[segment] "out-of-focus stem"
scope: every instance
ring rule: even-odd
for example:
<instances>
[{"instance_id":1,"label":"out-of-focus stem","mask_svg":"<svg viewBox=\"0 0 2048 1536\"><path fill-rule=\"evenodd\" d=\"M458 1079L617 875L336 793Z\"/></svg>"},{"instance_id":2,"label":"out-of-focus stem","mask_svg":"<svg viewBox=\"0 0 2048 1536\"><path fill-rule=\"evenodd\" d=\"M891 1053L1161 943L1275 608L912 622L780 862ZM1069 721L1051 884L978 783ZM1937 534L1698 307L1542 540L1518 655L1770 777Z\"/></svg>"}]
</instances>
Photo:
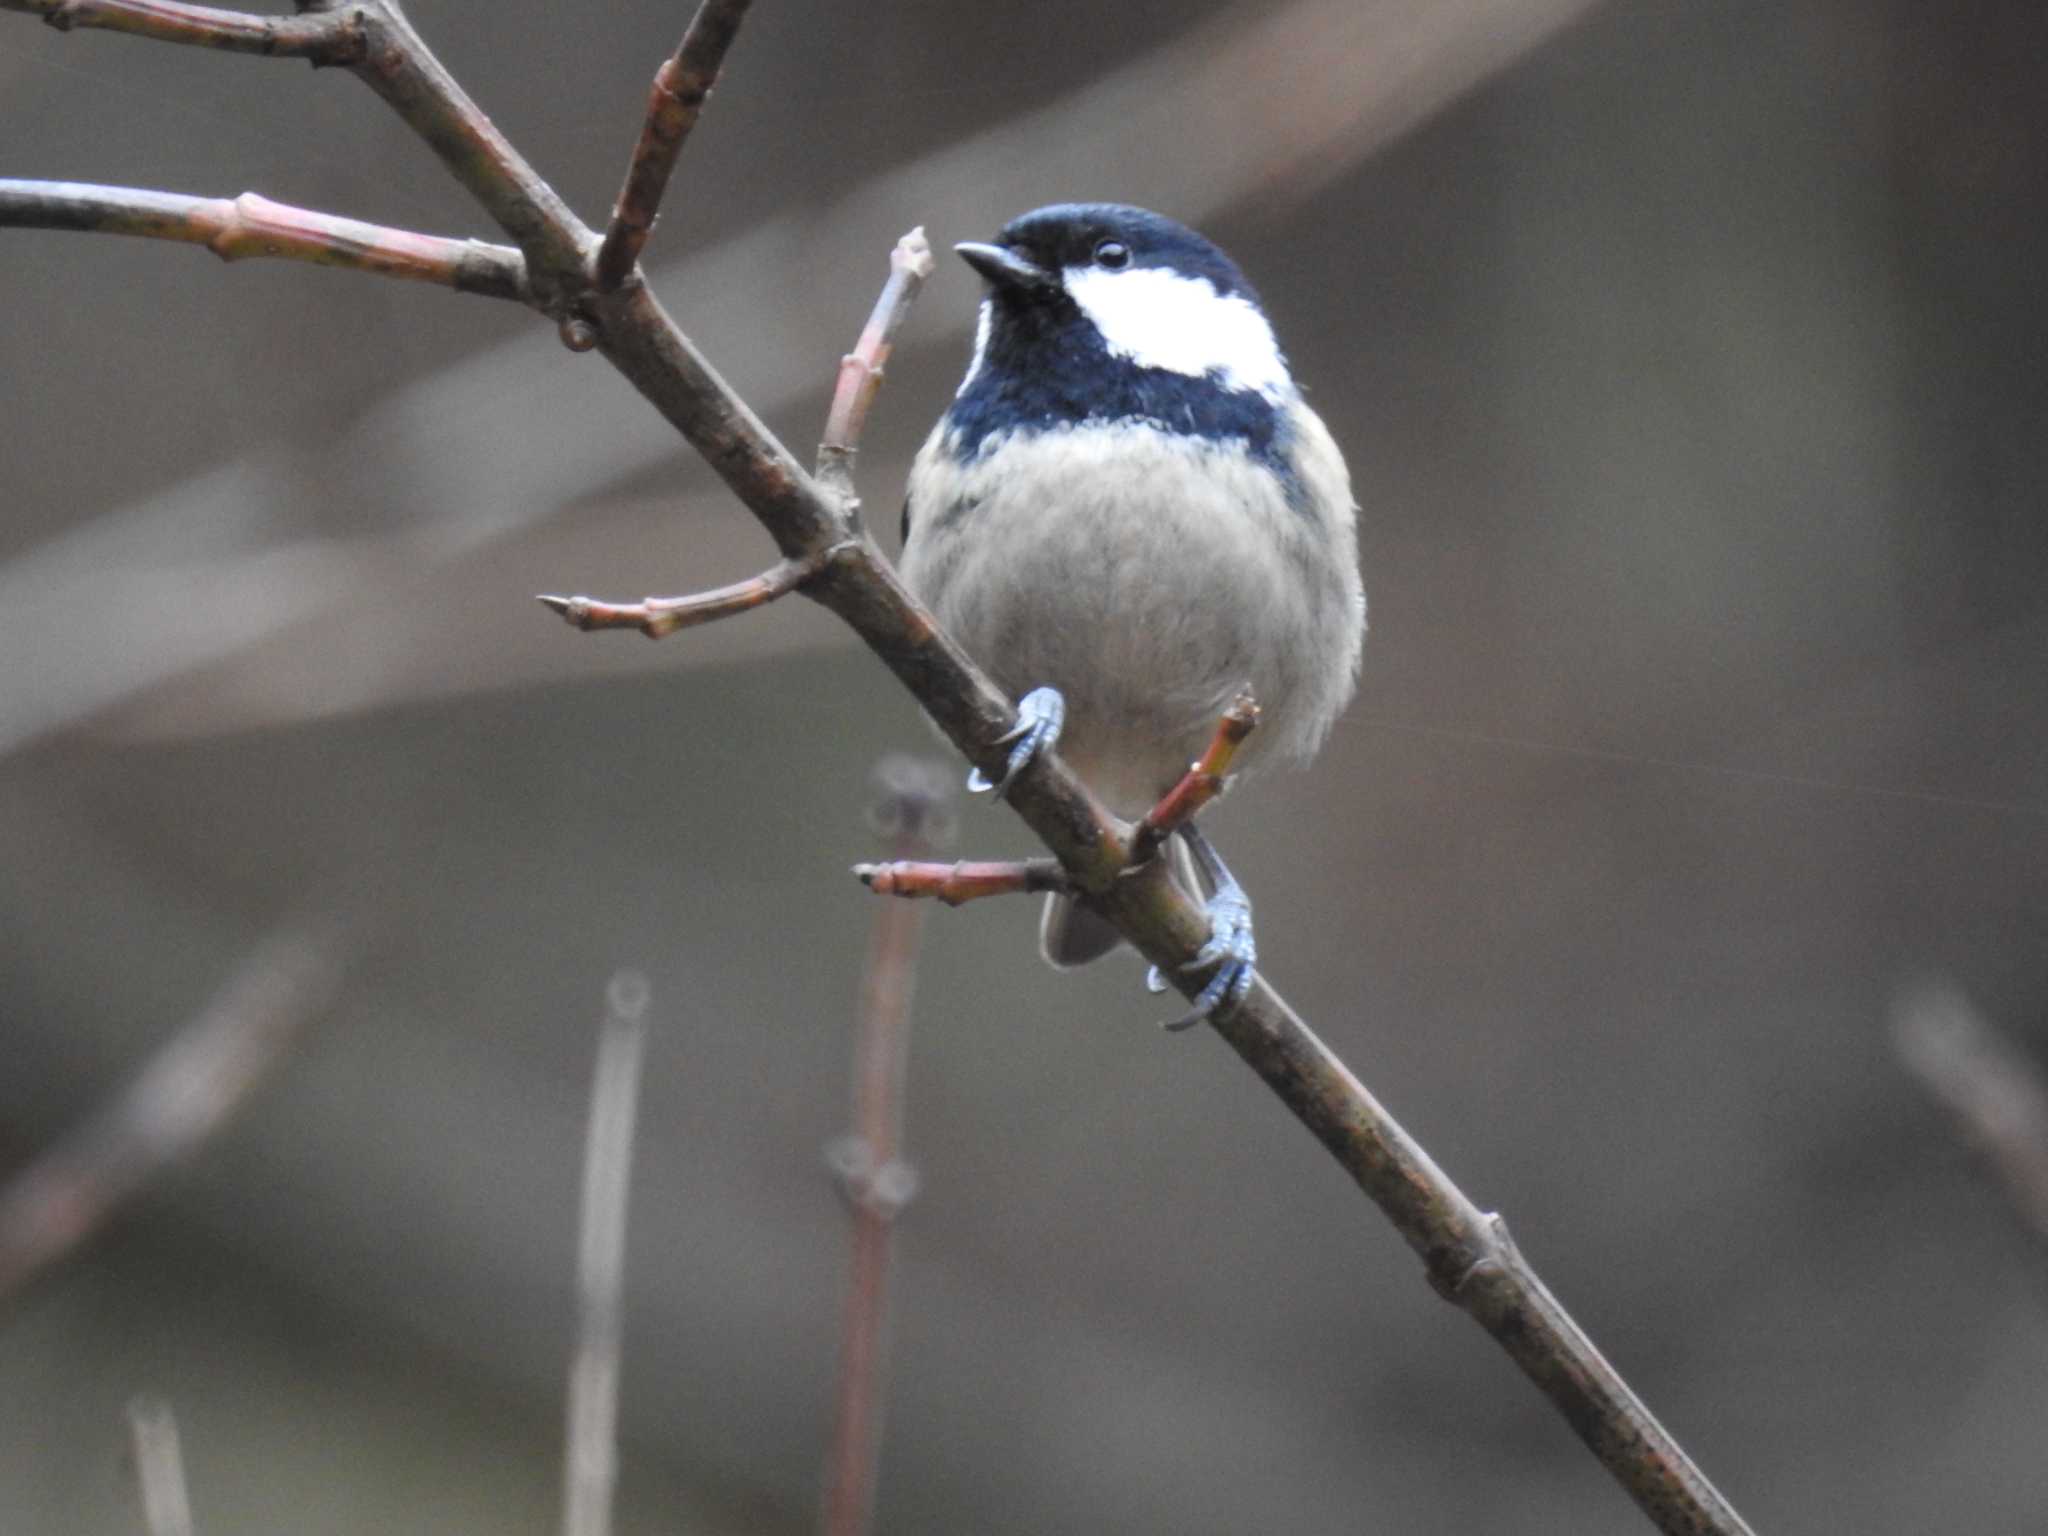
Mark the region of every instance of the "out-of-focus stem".
<instances>
[{"instance_id":1,"label":"out-of-focus stem","mask_svg":"<svg viewBox=\"0 0 2048 1536\"><path fill-rule=\"evenodd\" d=\"M923 908L912 902L885 902L876 905L853 1061L852 1132L830 1150L851 1214L851 1257L844 1305L834 1427L827 1463L822 1529L824 1536L860 1536L871 1528L884 1419L890 1250L892 1222L915 1190L915 1175L901 1155L911 1005ZM874 814L894 855L900 859L931 850L949 819L945 770L919 760L891 757L876 769L881 792Z\"/></svg>"}]
</instances>

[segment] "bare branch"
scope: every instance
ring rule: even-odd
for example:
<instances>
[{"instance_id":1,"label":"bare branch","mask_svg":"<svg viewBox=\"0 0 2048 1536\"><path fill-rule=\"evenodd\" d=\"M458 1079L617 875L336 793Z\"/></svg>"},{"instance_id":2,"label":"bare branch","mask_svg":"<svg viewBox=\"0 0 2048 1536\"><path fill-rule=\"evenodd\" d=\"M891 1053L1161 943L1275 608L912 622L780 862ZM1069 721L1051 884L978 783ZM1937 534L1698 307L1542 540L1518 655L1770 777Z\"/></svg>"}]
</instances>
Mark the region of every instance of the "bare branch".
<instances>
[{"instance_id":1,"label":"bare branch","mask_svg":"<svg viewBox=\"0 0 2048 1536\"><path fill-rule=\"evenodd\" d=\"M1240 746L1255 728L1261 715L1258 704L1248 691L1240 694L1223 714L1208 746L1182 777L1144 816L1132 841L1132 861L1137 864L1149 859L1172 833L1222 793L1227 786L1229 769Z\"/></svg>"},{"instance_id":2,"label":"bare branch","mask_svg":"<svg viewBox=\"0 0 2048 1536\"><path fill-rule=\"evenodd\" d=\"M287 17L263 15L167 0L0 0L0 8L38 15L49 25L67 31L75 27L106 29L154 40L227 51L309 59L316 65L352 64L362 54L363 40L351 13L343 11Z\"/></svg>"},{"instance_id":3,"label":"bare branch","mask_svg":"<svg viewBox=\"0 0 2048 1536\"><path fill-rule=\"evenodd\" d=\"M623 970L612 977L606 992L607 1013L601 1029L587 1131L579 1251L579 1324L568 1395L562 1536L609 1536L618 1462L616 1433L623 1330L624 1251L632 1150L650 990L644 975Z\"/></svg>"},{"instance_id":4,"label":"bare branch","mask_svg":"<svg viewBox=\"0 0 2048 1536\"><path fill-rule=\"evenodd\" d=\"M156 1398L138 1397L130 1402L127 1409L138 1489L148 1536L194 1536L178 1427L169 1404Z\"/></svg>"},{"instance_id":5,"label":"bare branch","mask_svg":"<svg viewBox=\"0 0 2048 1536\"><path fill-rule=\"evenodd\" d=\"M23 1171L0 1194L0 1302L14 1296L30 1278L56 1262L101 1226L116 1209L219 1129L273 1068L307 1019L326 1003L337 977L338 946L332 937L288 931L269 939L248 957L202 1013L177 1033L115 1098Z\"/></svg>"},{"instance_id":6,"label":"bare branch","mask_svg":"<svg viewBox=\"0 0 2048 1536\"><path fill-rule=\"evenodd\" d=\"M921 225L902 236L890 253L891 272L853 351L843 358L818 455L817 477L850 504L855 502L853 464L869 410L880 391L886 363L895 338L933 266L929 243Z\"/></svg>"},{"instance_id":7,"label":"bare branch","mask_svg":"<svg viewBox=\"0 0 2048 1536\"><path fill-rule=\"evenodd\" d=\"M887 1355L888 1281L893 1221L915 1191L916 1175L901 1154L910 1021L921 921L919 909L888 902L875 908L853 1065L852 1132L830 1149L830 1159L849 1199L852 1247L842 1319L838 1382L821 1526L824 1536L860 1536L871 1528L881 1449ZM900 859L930 853L951 829L949 781L944 768L917 759L891 756L876 767L880 794L870 821L886 830L890 852Z\"/></svg>"},{"instance_id":8,"label":"bare branch","mask_svg":"<svg viewBox=\"0 0 2048 1536\"><path fill-rule=\"evenodd\" d=\"M952 907L994 896L1042 893L1072 894L1076 887L1055 858L1036 858L1012 861L957 861L949 864L908 861L855 864L852 872L875 894L903 898L934 898Z\"/></svg>"},{"instance_id":9,"label":"bare branch","mask_svg":"<svg viewBox=\"0 0 2048 1536\"><path fill-rule=\"evenodd\" d=\"M121 234L201 245L228 262L252 257L291 260L443 285L460 291L531 303L521 254L511 247L419 234L278 203L251 192L232 199L211 199L157 191L67 183L0 179L0 226Z\"/></svg>"},{"instance_id":10,"label":"bare branch","mask_svg":"<svg viewBox=\"0 0 2048 1536\"><path fill-rule=\"evenodd\" d=\"M645 122L634 150L595 267L598 290L608 292L619 287L632 272L658 218L660 204L682 148L718 78L725 57L748 10L750 0L704 0L673 56L662 64L654 77Z\"/></svg>"},{"instance_id":11,"label":"bare branch","mask_svg":"<svg viewBox=\"0 0 2048 1536\"><path fill-rule=\"evenodd\" d=\"M1899 1057L1934 1100L1949 1112L2003 1187L2017 1217L2036 1240L2048 1244L2048 1073L1991 1026L1953 984L1929 983L1903 994L1895 1006L1894 1038Z\"/></svg>"},{"instance_id":12,"label":"bare branch","mask_svg":"<svg viewBox=\"0 0 2048 1536\"><path fill-rule=\"evenodd\" d=\"M765 605L800 587L822 569L830 551L785 559L761 575L704 593L675 597L649 597L636 604L615 604L583 596L539 595L537 599L579 630L636 629L651 638L661 638L678 631L743 613Z\"/></svg>"}]
</instances>

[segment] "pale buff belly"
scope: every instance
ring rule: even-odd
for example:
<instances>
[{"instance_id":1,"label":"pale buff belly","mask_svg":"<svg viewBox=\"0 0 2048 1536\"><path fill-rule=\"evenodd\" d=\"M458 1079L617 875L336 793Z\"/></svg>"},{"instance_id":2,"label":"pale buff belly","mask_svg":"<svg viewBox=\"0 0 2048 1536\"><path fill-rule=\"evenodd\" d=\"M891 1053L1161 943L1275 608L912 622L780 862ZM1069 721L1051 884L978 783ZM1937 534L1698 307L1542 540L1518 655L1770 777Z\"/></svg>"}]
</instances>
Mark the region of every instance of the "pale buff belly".
<instances>
[{"instance_id":1,"label":"pale buff belly","mask_svg":"<svg viewBox=\"0 0 2048 1536\"><path fill-rule=\"evenodd\" d=\"M1234 696L1248 686L1262 707L1263 719L1242 760L1312 751L1348 692L1354 621L1331 561L1353 559L1311 509L1291 506L1239 449L1165 438L1124 427L1081 428L998 447L961 475L923 455L912 479L913 531L902 562L906 581L1014 698L1039 685L1058 688L1069 706L1060 751L1114 810L1138 815L1185 770Z\"/></svg>"}]
</instances>

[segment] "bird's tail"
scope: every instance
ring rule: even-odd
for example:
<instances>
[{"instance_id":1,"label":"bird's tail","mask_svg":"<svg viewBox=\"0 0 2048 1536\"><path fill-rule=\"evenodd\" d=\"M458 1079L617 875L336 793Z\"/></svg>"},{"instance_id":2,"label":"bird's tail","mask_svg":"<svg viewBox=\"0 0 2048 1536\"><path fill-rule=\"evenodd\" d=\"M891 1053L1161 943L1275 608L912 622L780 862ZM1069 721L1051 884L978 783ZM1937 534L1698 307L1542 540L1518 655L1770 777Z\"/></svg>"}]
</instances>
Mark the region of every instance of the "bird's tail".
<instances>
[{"instance_id":1,"label":"bird's tail","mask_svg":"<svg viewBox=\"0 0 2048 1536\"><path fill-rule=\"evenodd\" d=\"M1048 895L1040 923L1040 948L1043 956L1054 968L1069 969L1103 957L1124 942L1117 930L1091 909L1068 895ZM1199 901L1204 889L1194 862L1184 843L1177 836L1169 842L1169 852L1176 881Z\"/></svg>"}]
</instances>

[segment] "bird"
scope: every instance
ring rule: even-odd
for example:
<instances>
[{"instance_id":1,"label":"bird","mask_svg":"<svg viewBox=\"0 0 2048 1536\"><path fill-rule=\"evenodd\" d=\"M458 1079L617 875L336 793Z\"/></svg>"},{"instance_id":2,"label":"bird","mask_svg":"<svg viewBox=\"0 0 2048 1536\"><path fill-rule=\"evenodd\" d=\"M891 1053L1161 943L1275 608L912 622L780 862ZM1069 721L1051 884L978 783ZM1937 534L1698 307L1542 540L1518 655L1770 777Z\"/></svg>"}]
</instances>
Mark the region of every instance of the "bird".
<instances>
[{"instance_id":1,"label":"bird","mask_svg":"<svg viewBox=\"0 0 2048 1536\"><path fill-rule=\"evenodd\" d=\"M1256 293L1234 262L1209 239L1163 214L1115 203L1062 203L1022 214L993 240L954 247L985 284L967 373L911 465L903 513L901 573L908 587L1020 705L1006 768L995 781L973 774L969 786L997 793L1052 745L1111 810L1127 819L1142 815L1183 775L1234 698L1248 689L1260 705L1260 723L1237 762L1312 758L1355 692L1367 619L1350 478L1338 445L1295 383ZM1176 877L1207 910L1212 933L1190 968L1214 967L1183 1026L1245 995L1258 957L1248 897L1192 820L1177 829ZM1080 965L1114 949L1121 936L1072 895L1053 895L1040 921L1040 951L1057 968Z\"/></svg>"}]
</instances>

